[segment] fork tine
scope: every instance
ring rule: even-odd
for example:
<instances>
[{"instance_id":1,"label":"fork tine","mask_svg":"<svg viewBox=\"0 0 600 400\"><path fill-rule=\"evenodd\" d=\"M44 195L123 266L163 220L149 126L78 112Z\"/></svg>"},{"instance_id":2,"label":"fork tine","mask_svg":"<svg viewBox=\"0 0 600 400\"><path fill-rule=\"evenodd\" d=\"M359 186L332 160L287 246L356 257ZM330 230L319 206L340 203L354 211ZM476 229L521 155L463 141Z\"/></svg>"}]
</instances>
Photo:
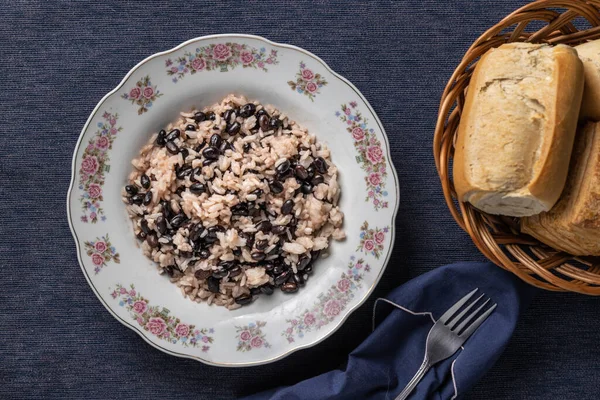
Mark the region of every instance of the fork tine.
<instances>
[{"instance_id":1,"label":"fork tine","mask_svg":"<svg viewBox=\"0 0 600 400\"><path fill-rule=\"evenodd\" d=\"M471 298L478 289L479 288L476 288L461 299L456 303L441 316L439 320L443 323L445 324L448 320L451 317Z\"/></svg>"},{"instance_id":2,"label":"fork tine","mask_svg":"<svg viewBox=\"0 0 600 400\"><path fill-rule=\"evenodd\" d=\"M459 314L455 317L451 318L448 322L447 326L452 330L453 330L456 325L457 325L470 309L474 306L483 298L484 294L481 294L477 299L472 302ZM450 324L451 322L452 326Z\"/></svg>"},{"instance_id":3,"label":"fork tine","mask_svg":"<svg viewBox=\"0 0 600 400\"><path fill-rule=\"evenodd\" d=\"M456 333L457 333L464 329L477 315L490 301L489 297L484 303L480 305L477 309L468 315L465 319L456 329L451 329Z\"/></svg>"},{"instance_id":4,"label":"fork tine","mask_svg":"<svg viewBox=\"0 0 600 400\"><path fill-rule=\"evenodd\" d=\"M494 310L497 306L497 304L495 304L484 313L467 328L463 333L459 335L461 338L465 338L465 340L470 337L471 334L485 321ZM460 331L455 331L458 332Z\"/></svg>"}]
</instances>

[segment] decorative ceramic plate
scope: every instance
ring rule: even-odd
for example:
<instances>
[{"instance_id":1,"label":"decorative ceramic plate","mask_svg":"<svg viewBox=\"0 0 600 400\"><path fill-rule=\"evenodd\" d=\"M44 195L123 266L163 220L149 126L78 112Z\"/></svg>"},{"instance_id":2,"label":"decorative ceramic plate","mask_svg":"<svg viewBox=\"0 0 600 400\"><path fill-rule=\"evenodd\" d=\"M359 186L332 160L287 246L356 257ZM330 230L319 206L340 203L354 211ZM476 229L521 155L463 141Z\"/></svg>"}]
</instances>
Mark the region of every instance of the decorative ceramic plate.
<instances>
[{"instance_id":1,"label":"decorative ceramic plate","mask_svg":"<svg viewBox=\"0 0 600 400\"><path fill-rule=\"evenodd\" d=\"M117 87L99 102L84 127L74 153L71 184L67 201L69 220L76 244L80 265L91 287L105 307L122 323L136 332L151 345L167 353L221 366L247 366L270 362L322 341L340 327L350 313L362 304L373 290L384 270L394 241L394 222L399 200L398 180L390 156L388 142L382 125L369 104L352 84L332 71L320 58L298 47L275 43L260 37L238 34L209 36L190 40L171 50L153 55L135 66ZM241 94L265 104L273 104L330 146L333 161L339 168L342 193L340 208L345 214L346 241L332 243L329 257L317 261L312 277L305 287L291 295L278 291L273 296L261 296L251 304L235 310L195 303L183 297L179 289L157 271L138 246L120 194L131 168L130 162L152 134L176 119L180 111L212 105L230 93Z\"/></svg>"}]
</instances>

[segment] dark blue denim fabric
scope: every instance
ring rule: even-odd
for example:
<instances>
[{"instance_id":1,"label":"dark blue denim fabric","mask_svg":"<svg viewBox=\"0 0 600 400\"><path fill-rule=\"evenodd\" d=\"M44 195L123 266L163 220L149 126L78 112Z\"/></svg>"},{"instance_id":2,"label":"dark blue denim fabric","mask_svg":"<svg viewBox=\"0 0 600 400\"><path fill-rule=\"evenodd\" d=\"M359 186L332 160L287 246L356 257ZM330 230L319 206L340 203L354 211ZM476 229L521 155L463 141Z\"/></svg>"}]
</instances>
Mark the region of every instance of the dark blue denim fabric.
<instances>
[{"instance_id":1,"label":"dark blue denim fabric","mask_svg":"<svg viewBox=\"0 0 600 400\"><path fill-rule=\"evenodd\" d=\"M0 5L0 399L225 399L291 384L339 367L370 332L372 303L402 283L440 265L460 261L480 261L484 259L447 213L432 156L432 138L441 92L465 50L484 30L527 1L458 0L360 1L147 1L3 0ZM274 364L244 369L223 369L169 356L152 348L110 316L90 290L80 270L66 219L65 199L70 177L72 151L86 119L102 96L116 86L131 67L148 56L200 35L231 32L258 34L275 41L297 45L317 54L360 89L378 114L387 131L401 186L401 204L397 221L397 241L388 269L372 297L328 340ZM497 364L466 396L472 399L499 399L596 398L600 380L600 301L594 298L567 294L544 293L538 296L520 321L513 339Z\"/></svg>"}]
</instances>

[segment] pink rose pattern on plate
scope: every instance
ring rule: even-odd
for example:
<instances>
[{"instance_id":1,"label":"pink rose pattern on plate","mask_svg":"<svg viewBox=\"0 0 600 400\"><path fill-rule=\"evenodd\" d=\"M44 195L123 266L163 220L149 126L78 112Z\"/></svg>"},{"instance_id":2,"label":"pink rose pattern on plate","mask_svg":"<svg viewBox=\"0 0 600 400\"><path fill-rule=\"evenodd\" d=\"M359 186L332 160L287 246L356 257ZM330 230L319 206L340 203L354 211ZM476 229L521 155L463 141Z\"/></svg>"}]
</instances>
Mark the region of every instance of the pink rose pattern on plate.
<instances>
[{"instance_id":1,"label":"pink rose pattern on plate","mask_svg":"<svg viewBox=\"0 0 600 400\"><path fill-rule=\"evenodd\" d=\"M387 171L386 162L382 148L381 143L377 138L373 129L369 128L366 120L357 109L357 103L353 101L347 105L343 104L340 111L335 113L346 125L346 129L351 135L354 141L354 145L358 153L356 160L361 166L366 173L365 180L367 188L367 195L365 201L372 201L376 211L382 208L388 208L388 202L383 199L389 195L385 188L385 180L387 176Z\"/></svg>"},{"instance_id":2,"label":"pink rose pattern on plate","mask_svg":"<svg viewBox=\"0 0 600 400\"><path fill-rule=\"evenodd\" d=\"M195 52L185 52L183 56L173 60L169 58L165 62L166 72L169 76L173 76L173 82L175 83L182 79L188 74L192 75L204 71L219 70L223 72L234 69L239 66L246 68L260 69L266 72L268 71L267 65L275 65L279 63L277 59L278 54L277 50L271 49L268 53L265 47L258 49L245 44L229 42L225 43L211 44L207 46L196 48Z\"/></svg>"},{"instance_id":3,"label":"pink rose pattern on plate","mask_svg":"<svg viewBox=\"0 0 600 400\"><path fill-rule=\"evenodd\" d=\"M354 298L356 290L362 287L362 280L365 274L370 271L370 266L362 259L356 259L355 256L351 256L348 268L341 276L337 283L331 286L327 292L320 293L317 300L311 308L306 310L292 319L287 319L288 326L281 334L289 343L293 343L297 338L303 338L306 332L317 330L333 321L347 306L350 301Z\"/></svg>"},{"instance_id":4,"label":"pink rose pattern on plate","mask_svg":"<svg viewBox=\"0 0 600 400\"><path fill-rule=\"evenodd\" d=\"M389 227L369 229L369 225L366 220L361 227L360 241L356 251L358 251L373 255L378 260L384 248L385 235L389 232Z\"/></svg>"},{"instance_id":5,"label":"pink rose pattern on plate","mask_svg":"<svg viewBox=\"0 0 600 400\"><path fill-rule=\"evenodd\" d=\"M264 334L261 329L266 325L266 321L256 321L255 323L251 323L246 326L235 326L236 330L238 342L237 351L246 352L256 348L270 348L271 346L266 340Z\"/></svg>"},{"instance_id":6,"label":"pink rose pattern on plate","mask_svg":"<svg viewBox=\"0 0 600 400\"><path fill-rule=\"evenodd\" d=\"M161 97L163 94L158 90L156 85L152 85L149 75L147 75L137 82L135 87L134 87L127 93L120 95L123 99L131 101L132 104L139 106L138 115L140 115L148 111L157 98Z\"/></svg>"},{"instance_id":7,"label":"pink rose pattern on plate","mask_svg":"<svg viewBox=\"0 0 600 400\"><path fill-rule=\"evenodd\" d=\"M168 309L150 305L148 300L143 297L135 289L133 284L127 288L120 284L116 284L116 289L111 293L112 299L119 299L119 305L126 308L130 313L131 316L144 330L161 339L174 344L180 343L185 347L198 347L204 352L209 351L211 342L213 343L213 337L208 335L214 333L214 329L201 328L197 328L193 325L184 323L178 318L169 315L170 311Z\"/></svg>"},{"instance_id":8,"label":"pink rose pattern on plate","mask_svg":"<svg viewBox=\"0 0 600 400\"><path fill-rule=\"evenodd\" d=\"M370 267L363 258L357 258L353 254L350 258L347 270L342 274L336 283L329 288L327 292L323 292L318 295L318 299L311 308L306 310L292 319L287 319L288 326L281 334L290 344L298 338L303 338L306 332L317 330L333 321L347 306L350 301L354 298L356 290L362 287L362 280L366 273L370 272ZM389 227L369 229L366 220L361 227L359 251L362 251L379 259L385 240L385 236L389 231ZM366 241L372 242L373 248L369 251L364 251Z\"/></svg>"},{"instance_id":9,"label":"pink rose pattern on plate","mask_svg":"<svg viewBox=\"0 0 600 400\"><path fill-rule=\"evenodd\" d=\"M89 141L87 146L84 151L79 172L79 190L83 192L80 198L83 214L80 220L85 223L96 223L99 219L104 222L106 219L101 204L103 200L103 194L102 189L105 179L105 173L108 173L110 168L108 164L109 160L108 152L111 148L118 133L123 129L117 126L118 114L113 114L105 111L102 116L104 121L97 124L98 129L94 135Z\"/></svg>"},{"instance_id":10,"label":"pink rose pattern on plate","mask_svg":"<svg viewBox=\"0 0 600 400\"><path fill-rule=\"evenodd\" d=\"M314 101L314 97L319 93L320 88L327 85L329 83L318 73L316 74L311 70L307 68L304 62L300 62L300 69L298 73L296 73L296 81L288 81L288 85L292 88L291 89L307 96L312 101Z\"/></svg>"},{"instance_id":11,"label":"pink rose pattern on plate","mask_svg":"<svg viewBox=\"0 0 600 400\"><path fill-rule=\"evenodd\" d=\"M107 263L112 261L118 264L120 263L120 257L118 252L117 254L115 247L111 245L108 234L99 238L97 237L95 241L88 241L84 242L86 253L93 261L95 274L98 274L103 267L107 266Z\"/></svg>"}]
</instances>

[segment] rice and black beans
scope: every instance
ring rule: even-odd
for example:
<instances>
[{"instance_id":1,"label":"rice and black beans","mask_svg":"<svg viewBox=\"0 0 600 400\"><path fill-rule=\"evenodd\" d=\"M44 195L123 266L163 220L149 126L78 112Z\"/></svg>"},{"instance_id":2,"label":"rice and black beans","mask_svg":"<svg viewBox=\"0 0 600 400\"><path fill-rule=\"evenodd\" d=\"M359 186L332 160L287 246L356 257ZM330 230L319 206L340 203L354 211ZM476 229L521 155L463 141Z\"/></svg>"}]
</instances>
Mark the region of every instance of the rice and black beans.
<instances>
[{"instance_id":1,"label":"rice and black beans","mask_svg":"<svg viewBox=\"0 0 600 400\"><path fill-rule=\"evenodd\" d=\"M178 120L151 137L150 142L141 149L140 156L132 161L134 169L121 193L145 255L157 263L161 273L167 273L185 296L197 302L204 301L234 309L251 302L261 293L269 295L277 288L287 293L293 293L306 283L313 269L313 263L328 247L330 238L341 240L345 238L342 228L343 214L337 206L340 195L337 169L330 160L330 151L305 129L271 106L247 101L244 97L229 95L222 101L201 111L183 112Z\"/></svg>"}]
</instances>

